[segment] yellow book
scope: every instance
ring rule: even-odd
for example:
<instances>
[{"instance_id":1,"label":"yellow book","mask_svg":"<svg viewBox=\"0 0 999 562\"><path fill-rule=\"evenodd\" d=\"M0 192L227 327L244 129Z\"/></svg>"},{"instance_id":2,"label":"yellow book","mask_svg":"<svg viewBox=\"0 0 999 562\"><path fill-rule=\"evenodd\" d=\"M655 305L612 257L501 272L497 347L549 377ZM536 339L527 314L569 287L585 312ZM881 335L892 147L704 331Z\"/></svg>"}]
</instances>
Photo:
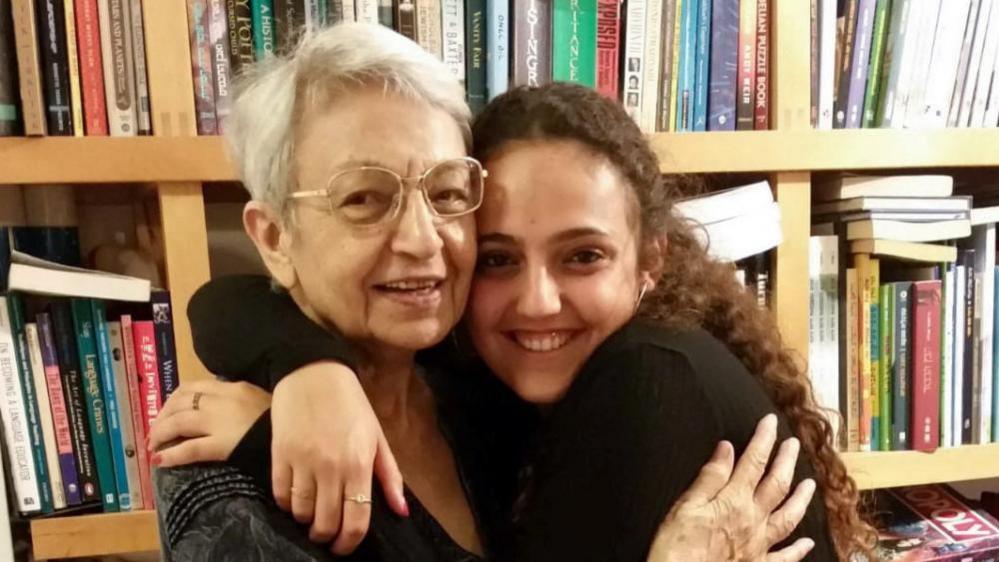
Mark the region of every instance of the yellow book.
<instances>
[{"instance_id":1,"label":"yellow book","mask_svg":"<svg viewBox=\"0 0 999 562\"><path fill-rule=\"evenodd\" d=\"M682 18L681 18L683 3L687 0L677 0L676 5L676 11L674 21L674 27L672 57L670 63L672 67L670 78L670 88L671 94L669 99L671 100L669 111L669 123L668 132L675 132L677 129L677 117L676 106L678 83L680 42Z\"/></svg>"},{"instance_id":2,"label":"yellow book","mask_svg":"<svg viewBox=\"0 0 999 562\"><path fill-rule=\"evenodd\" d=\"M868 254L856 254L854 258L854 264L857 271L858 295L857 308L858 330L859 336L857 361L859 365L860 384L859 435L860 451L871 451L871 442L873 406L872 370L871 359L871 309L871 288L876 276L872 274L872 269L877 266Z\"/></svg>"},{"instance_id":3,"label":"yellow book","mask_svg":"<svg viewBox=\"0 0 999 562\"><path fill-rule=\"evenodd\" d=\"M870 368L870 386L871 430L870 441L872 450L880 450L880 392L881 387L879 379L880 371L881 340L880 327L880 291L879 260L871 257L868 272L868 279L865 283L865 288L869 291L868 300L870 309L869 328L870 338L868 344Z\"/></svg>"},{"instance_id":4,"label":"yellow book","mask_svg":"<svg viewBox=\"0 0 999 562\"><path fill-rule=\"evenodd\" d=\"M84 136L84 121L81 90L79 71L79 65L76 34L74 6L74 0L64 0L65 23L67 43L69 83L70 87L70 98L74 136L80 137Z\"/></svg>"},{"instance_id":5,"label":"yellow book","mask_svg":"<svg viewBox=\"0 0 999 562\"><path fill-rule=\"evenodd\" d=\"M846 378L844 386L846 393L846 417L845 421L846 429L846 451L855 452L860 450L859 434L860 398L859 341L860 341L858 316L859 290L857 278L857 270L849 267L846 271L846 294L847 298L846 313L846 352L845 357L846 367L844 371Z\"/></svg>"}]
</instances>

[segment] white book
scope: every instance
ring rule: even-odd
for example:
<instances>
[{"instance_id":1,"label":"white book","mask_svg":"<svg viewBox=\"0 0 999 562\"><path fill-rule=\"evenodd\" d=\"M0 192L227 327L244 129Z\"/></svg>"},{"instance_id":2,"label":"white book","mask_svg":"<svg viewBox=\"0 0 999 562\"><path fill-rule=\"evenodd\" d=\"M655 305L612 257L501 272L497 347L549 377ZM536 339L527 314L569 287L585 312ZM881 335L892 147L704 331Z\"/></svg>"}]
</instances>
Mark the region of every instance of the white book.
<instances>
[{"instance_id":1,"label":"white book","mask_svg":"<svg viewBox=\"0 0 999 562\"><path fill-rule=\"evenodd\" d=\"M965 305L967 284L965 266L958 265L955 269L955 284L957 288L955 295L955 303L953 379L953 392L952 424L953 446L959 446L963 444L962 435L963 404L962 398L963 394L964 351L965 342L962 336L965 324Z\"/></svg>"},{"instance_id":2,"label":"white book","mask_svg":"<svg viewBox=\"0 0 999 562\"><path fill-rule=\"evenodd\" d=\"M774 202L768 211L760 212L706 225L693 230L695 237L706 246L709 256L718 261L732 262L767 251L779 245L782 240L779 203Z\"/></svg>"},{"instance_id":3,"label":"white book","mask_svg":"<svg viewBox=\"0 0 999 562\"><path fill-rule=\"evenodd\" d=\"M356 21L362 23L379 24L378 13L378 4L377 0L356 0L355 7ZM425 7L430 2L424 2ZM346 2L350 2L352 0L343 0Z\"/></svg>"},{"instance_id":4,"label":"white book","mask_svg":"<svg viewBox=\"0 0 999 562\"><path fill-rule=\"evenodd\" d=\"M971 234L971 226L968 219L918 223L886 220L866 220L846 223L846 240L875 239L882 239L912 242L930 242L950 240L964 238Z\"/></svg>"},{"instance_id":5,"label":"white book","mask_svg":"<svg viewBox=\"0 0 999 562\"><path fill-rule=\"evenodd\" d=\"M993 371L993 346L996 249L996 225L992 223L974 227L972 237L975 249L976 271L982 272L976 284L981 287L980 298L980 318L977 344L980 352L980 358L978 363L981 382L979 395L981 416L979 428L980 444L991 442L992 381Z\"/></svg>"},{"instance_id":6,"label":"white book","mask_svg":"<svg viewBox=\"0 0 999 562\"><path fill-rule=\"evenodd\" d=\"M816 182L813 186L813 201L820 202L861 197L950 197L953 191L953 177L945 175L906 175L884 176L852 174L845 174L832 177L828 181Z\"/></svg>"},{"instance_id":7,"label":"white book","mask_svg":"<svg viewBox=\"0 0 999 562\"><path fill-rule=\"evenodd\" d=\"M983 3L981 0L972 0L962 41L961 52L958 65L958 70L952 87L950 107L948 111L947 126L952 128L957 126L964 83L966 82L975 32L977 26L980 9Z\"/></svg>"},{"instance_id":8,"label":"white book","mask_svg":"<svg viewBox=\"0 0 999 562\"><path fill-rule=\"evenodd\" d=\"M125 469L132 509L136 510L140 506L144 505L142 493L137 452L136 447L141 445L136 443L131 406L128 394L129 390L123 345L121 326L120 322L114 321L107 323L115 388L117 392L117 401L118 416L126 463Z\"/></svg>"},{"instance_id":9,"label":"white book","mask_svg":"<svg viewBox=\"0 0 999 562\"><path fill-rule=\"evenodd\" d=\"M819 348L813 355L815 362L810 368L811 381L819 407L836 413L839 408L838 315L838 236L814 236L810 238L809 273L810 281L814 281L816 296L814 303L816 317L814 321Z\"/></svg>"},{"instance_id":10,"label":"white book","mask_svg":"<svg viewBox=\"0 0 999 562\"><path fill-rule=\"evenodd\" d=\"M932 128L941 128L946 126L954 84L958 71L970 6L970 0L947 0L946 7L940 11L938 27L929 69L929 77L923 107L923 125Z\"/></svg>"},{"instance_id":11,"label":"white book","mask_svg":"<svg viewBox=\"0 0 999 562\"><path fill-rule=\"evenodd\" d=\"M58 456L53 418L39 340L37 325L33 323L26 323L25 328L27 345L32 373L31 376L38 404L39 423L41 427L45 451L46 463L53 500L53 508L57 510L67 507L64 486Z\"/></svg>"},{"instance_id":12,"label":"white book","mask_svg":"<svg viewBox=\"0 0 999 562\"><path fill-rule=\"evenodd\" d=\"M128 0L99 0L97 4L101 41L101 48L107 113L110 136L135 136L138 126L134 94L134 78L129 71L134 72L134 65L127 60L132 56L132 38L125 24L130 20ZM112 8L116 8L116 14L123 25L112 26Z\"/></svg>"},{"instance_id":13,"label":"white book","mask_svg":"<svg viewBox=\"0 0 999 562\"><path fill-rule=\"evenodd\" d=\"M354 1L352 0L328 0L331 1L342 1L342 10L343 12L342 17L344 22L353 22L357 21L357 16ZM409 6L412 7L412 0L409 0ZM404 4L407 0L403 0Z\"/></svg>"},{"instance_id":14,"label":"white book","mask_svg":"<svg viewBox=\"0 0 999 562\"><path fill-rule=\"evenodd\" d=\"M979 10L978 19L976 23L975 36L973 40L967 73L961 96L961 102L956 127L968 127L971 119L972 107L982 60L985 41L988 34L988 24L995 6L995 0L982 0Z\"/></svg>"},{"instance_id":15,"label":"white book","mask_svg":"<svg viewBox=\"0 0 999 562\"><path fill-rule=\"evenodd\" d=\"M969 127L985 127L985 112L992 80L992 71L995 65L997 54L999 54L999 10L994 5L990 16L984 43L983 51L972 107Z\"/></svg>"},{"instance_id":16,"label":"white book","mask_svg":"<svg viewBox=\"0 0 999 562\"><path fill-rule=\"evenodd\" d=\"M645 132L655 132L658 118L657 106L660 96L659 87L661 80L662 32L663 0L646 0L644 53L643 60L642 99L640 128Z\"/></svg>"},{"instance_id":17,"label":"white book","mask_svg":"<svg viewBox=\"0 0 999 562\"><path fill-rule=\"evenodd\" d=\"M951 421L953 406L953 350L954 328L955 282L954 276L955 266L948 265L945 272L943 282L944 287L943 334L943 340L941 360L941 367L942 375L940 389L941 394L940 431L941 447L953 447L953 425Z\"/></svg>"},{"instance_id":18,"label":"white book","mask_svg":"<svg viewBox=\"0 0 999 562\"><path fill-rule=\"evenodd\" d=\"M916 36L912 37L917 43L917 48L913 62L913 73L905 95L905 109L904 128L917 128L921 126L921 119L924 112L925 96L928 84L932 77L929 72L930 62L935 48L937 24L942 0L923 0L923 7L920 15L919 30Z\"/></svg>"},{"instance_id":19,"label":"white book","mask_svg":"<svg viewBox=\"0 0 999 562\"><path fill-rule=\"evenodd\" d=\"M892 20L889 26L888 39L890 41L891 61L885 81L885 89L882 102L884 106L881 127L900 128L904 122L904 100L901 94L907 89L912 69L912 62L918 42L908 39L916 33L916 24L921 4L918 0L898 0L892 4Z\"/></svg>"},{"instance_id":20,"label":"white book","mask_svg":"<svg viewBox=\"0 0 999 562\"><path fill-rule=\"evenodd\" d=\"M8 278L8 290L56 296L70 296L136 302L149 302L151 287L148 280L63 265L33 257L15 250L11 254L11 262Z\"/></svg>"},{"instance_id":21,"label":"white book","mask_svg":"<svg viewBox=\"0 0 999 562\"><path fill-rule=\"evenodd\" d=\"M321 21L319 12L320 10L318 0L306 0L306 6L304 11L305 21L305 25L307 32L314 32L319 29Z\"/></svg>"},{"instance_id":22,"label":"white book","mask_svg":"<svg viewBox=\"0 0 999 562\"><path fill-rule=\"evenodd\" d=\"M645 31L647 4L647 0L632 0L626 3L624 55L624 63L622 70L624 75L623 84L623 97L626 111L641 128L643 123L644 59L646 29Z\"/></svg>"},{"instance_id":23,"label":"white book","mask_svg":"<svg viewBox=\"0 0 999 562\"><path fill-rule=\"evenodd\" d=\"M761 211L766 212L774 202L773 194L770 185L766 180L748 185L710 193L702 196L681 200L674 205L675 212L684 217L696 221L701 224L710 224Z\"/></svg>"},{"instance_id":24,"label":"white book","mask_svg":"<svg viewBox=\"0 0 999 562\"><path fill-rule=\"evenodd\" d=\"M443 60L448 69L464 86L466 70L465 55L465 39L464 2L460 0L442 0L443 53Z\"/></svg>"},{"instance_id":25,"label":"white book","mask_svg":"<svg viewBox=\"0 0 999 562\"><path fill-rule=\"evenodd\" d=\"M830 131L833 127L833 107L835 83L836 17L837 2L833 0L820 0L819 25L819 68L818 129ZM896 0L900 3L904 0Z\"/></svg>"},{"instance_id":26,"label":"white book","mask_svg":"<svg viewBox=\"0 0 999 562\"><path fill-rule=\"evenodd\" d=\"M440 0L415 0L417 23L416 29L417 41L421 47L438 58L442 58L441 15L441 9ZM362 6L363 1L370 3L374 9L374 23L378 23L377 16L377 0L357 0L357 15L358 21L367 21L369 8Z\"/></svg>"},{"instance_id":27,"label":"white book","mask_svg":"<svg viewBox=\"0 0 999 562\"><path fill-rule=\"evenodd\" d=\"M130 10L131 24L130 28L132 44L132 57L134 65L133 77L134 81L137 125L137 135L152 135L152 130L149 93L146 66L146 58L144 41L145 37L143 23L142 0L130 0Z\"/></svg>"},{"instance_id":28,"label":"white book","mask_svg":"<svg viewBox=\"0 0 999 562\"><path fill-rule=\"evenodd\" d=\"M17 362L15 354L13 330L6 297L0 294L0 414L7 451L10 456L11 478L17 500L17 510L22 513L33 513L41 510L39 485L31 443L23 391L19 377Z\"/></svg>"},{"instance_id":29,"label":"white book","mask_svg":"<svg viewBox=\"0 0 999 562\"><path fill-rule=\"evenodd\" d=\"M992 73L990 92L986 105L984 117L983 127L988 128L993 128L999 126L999 52L995 57Z\"/></svg>"}]
</instances>

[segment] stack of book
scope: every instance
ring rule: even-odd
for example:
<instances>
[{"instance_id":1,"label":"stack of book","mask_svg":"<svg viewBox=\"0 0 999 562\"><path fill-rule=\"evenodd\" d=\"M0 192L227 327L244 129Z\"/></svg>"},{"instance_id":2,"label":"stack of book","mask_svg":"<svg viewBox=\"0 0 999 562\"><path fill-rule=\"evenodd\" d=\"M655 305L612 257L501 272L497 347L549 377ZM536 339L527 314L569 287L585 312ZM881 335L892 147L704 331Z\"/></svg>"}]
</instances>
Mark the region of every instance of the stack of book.
<instances>
[{"instance_id":1,"label":"stack of book","mask_svg":"<svg viewBox=\"0 0 999 562\"><path fill-rule=\"evenodd\" d=\"M999 2L990 0L812 0L812 125L821 129L846 128L999 127Z\"/></svg>"},{"instance_id":2,"label":"stack of book","mask_svg":"<svg viewBox=\"0 0 999 562\"><path fill-rule=\"evenodd\" d=\"M936 448L990 442L999 437L995 415L997 364L993 357L996 277L995 208L973 208L970 196L953 196L953 180L945 176L905 176L883 177L843 176L816 185L813 216L821 222L813 225L811 282L813 314L811 319L810 372L820 405L842 415L841 443L846 450L932 450Z\"/></svg>"}]
</instances>

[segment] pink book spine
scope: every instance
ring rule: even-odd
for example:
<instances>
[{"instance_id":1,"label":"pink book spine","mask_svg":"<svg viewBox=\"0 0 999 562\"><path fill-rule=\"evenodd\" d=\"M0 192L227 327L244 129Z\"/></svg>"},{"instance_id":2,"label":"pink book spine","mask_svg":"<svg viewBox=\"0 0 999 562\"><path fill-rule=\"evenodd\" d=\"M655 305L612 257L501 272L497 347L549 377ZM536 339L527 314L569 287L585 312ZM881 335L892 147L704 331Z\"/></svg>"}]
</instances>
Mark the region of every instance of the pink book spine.
<instances>
[{"instance_id":1,"label":"pink book spine","mask_svg":"<svg viewBox=\"0 0 999 562\"><path fill-rule=\"evenodd\" d=\"M128 397L131 409L132 421L136 439L136 449L139 468L140 483L142 488L143 505L133 509L154 509L154 504L151 474L146 447L147 432L143 412L142 394L140 390L141 380L137 367L134 344L133 325L131 315L122 315L121 320L122 336L128 387Z\"/></svg>"}]
</instances>

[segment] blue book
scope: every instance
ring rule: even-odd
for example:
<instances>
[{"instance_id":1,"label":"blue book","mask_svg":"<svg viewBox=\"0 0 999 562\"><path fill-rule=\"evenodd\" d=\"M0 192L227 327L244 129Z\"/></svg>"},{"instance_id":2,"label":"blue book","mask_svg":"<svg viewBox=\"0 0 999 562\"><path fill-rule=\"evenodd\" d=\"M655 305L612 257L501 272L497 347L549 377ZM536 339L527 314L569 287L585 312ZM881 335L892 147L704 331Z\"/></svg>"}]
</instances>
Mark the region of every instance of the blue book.
<instances>
[{"instance_id":1,"label":"blue book","mask_svg":"<svg viewBox=\"0 0 999 562\"><path fill-rule=\"evenodd\" d=\"M507 0L486 0L486 88L489 101L507 91L508 87L509 61L509 4Z\"/></svg>"},{"instance_id":2,"label":"blue book","mask_svg":"<svg viewBox=\"0 0 999 562\"><path fill-rule=\"evenodd\" d=\"M160 387L163 404L177 387L179 383L171 307L170 294L166 291L154 291L151 296L152 317L156 342Z\"/></svg>"},{"instance_id":3,"label":"blue book","mask_svg":"<svg viewBox=\"0 0 999 562\"><path fill-rule=\"evenodd\" d=\"M711 131L735 131L736 119L736 93L738 85L738 53L740 4L739 0L714 0L712 11L710 58L710 77L708 101L708 116L707 129Z\"/></svg>"},{"instance_id":4,"label":"blue book","mask_svg":"<svg viewBox=\"0 0 999 562\"><path fill-rule=\"evenodd\" d=\"M706 131L710 61L712 4L711 0L700 0L699 5L699 11L697 17L697 26L698 32L695 62L694 101L693 118L693 131Z\"/></svg>"},{"instance_id":5,"label":"blue book","mask_svg":"<svg viewBox=\"0 0 999 562\"><path fill-rule=\"evenodd\" d=\"M99 373L104 393L104 403L106 414L118 499L119 509L123 511L131 511L131 496L129 491L126 467L126 454L120 424L130 422L130 420L119 420L118 398L112 365L111 348L107 325L105 305L103 301L91 300L94 330L97 342Z\"/></svg>"},{"instance_id":6,"label":"blue book","mask_svg":"<svg viewBox=\"0 0 999 562\"><path fill-rule=\"evenodd\" d=\"M697 14L702 0L685 0L682 6L680 34L680 46L678 70L678 79L676 106L677 117L676 122L676 131L681 132L693 130L693 115L697 34Z\"/></svg>"},{"instance_id":7,"label":"blue book","mask_svg":"<svg viewBox=\"0 0 999 562\"><path fill-rule=\"evenodd\" d=\"M870 347L871 361L872 365L881 360L880 302L872 302L870 309ZM875 400L873 405L872 412L870 444L871 444L871 451L877 451L881 450L881 444L880 433L881 429L880 400ZM881 387L877 383L877 371L873 371L872 395Z\"/></svg>"},{"instance_id":8,"label":"blue book","mask_svg":"<svg viewBox=\"0 0 999 562\"><path fill-rule=\"evenodd\" d=\"M54 373L61 393L60 397L62 404L59 408L70 424L68 407L65 403L66 397L61 385L62 380L57 357L51 321L48 313L39 313L36 317L39 335L39 344L47 380L50 372ZM78 475L72 447L58 451L59 462L67 504L73 506L81 504L82 500ZM50 389L50 400L53 393ZM70 433L73 427L69 427Z\"/></svg>"}]
</instances>

